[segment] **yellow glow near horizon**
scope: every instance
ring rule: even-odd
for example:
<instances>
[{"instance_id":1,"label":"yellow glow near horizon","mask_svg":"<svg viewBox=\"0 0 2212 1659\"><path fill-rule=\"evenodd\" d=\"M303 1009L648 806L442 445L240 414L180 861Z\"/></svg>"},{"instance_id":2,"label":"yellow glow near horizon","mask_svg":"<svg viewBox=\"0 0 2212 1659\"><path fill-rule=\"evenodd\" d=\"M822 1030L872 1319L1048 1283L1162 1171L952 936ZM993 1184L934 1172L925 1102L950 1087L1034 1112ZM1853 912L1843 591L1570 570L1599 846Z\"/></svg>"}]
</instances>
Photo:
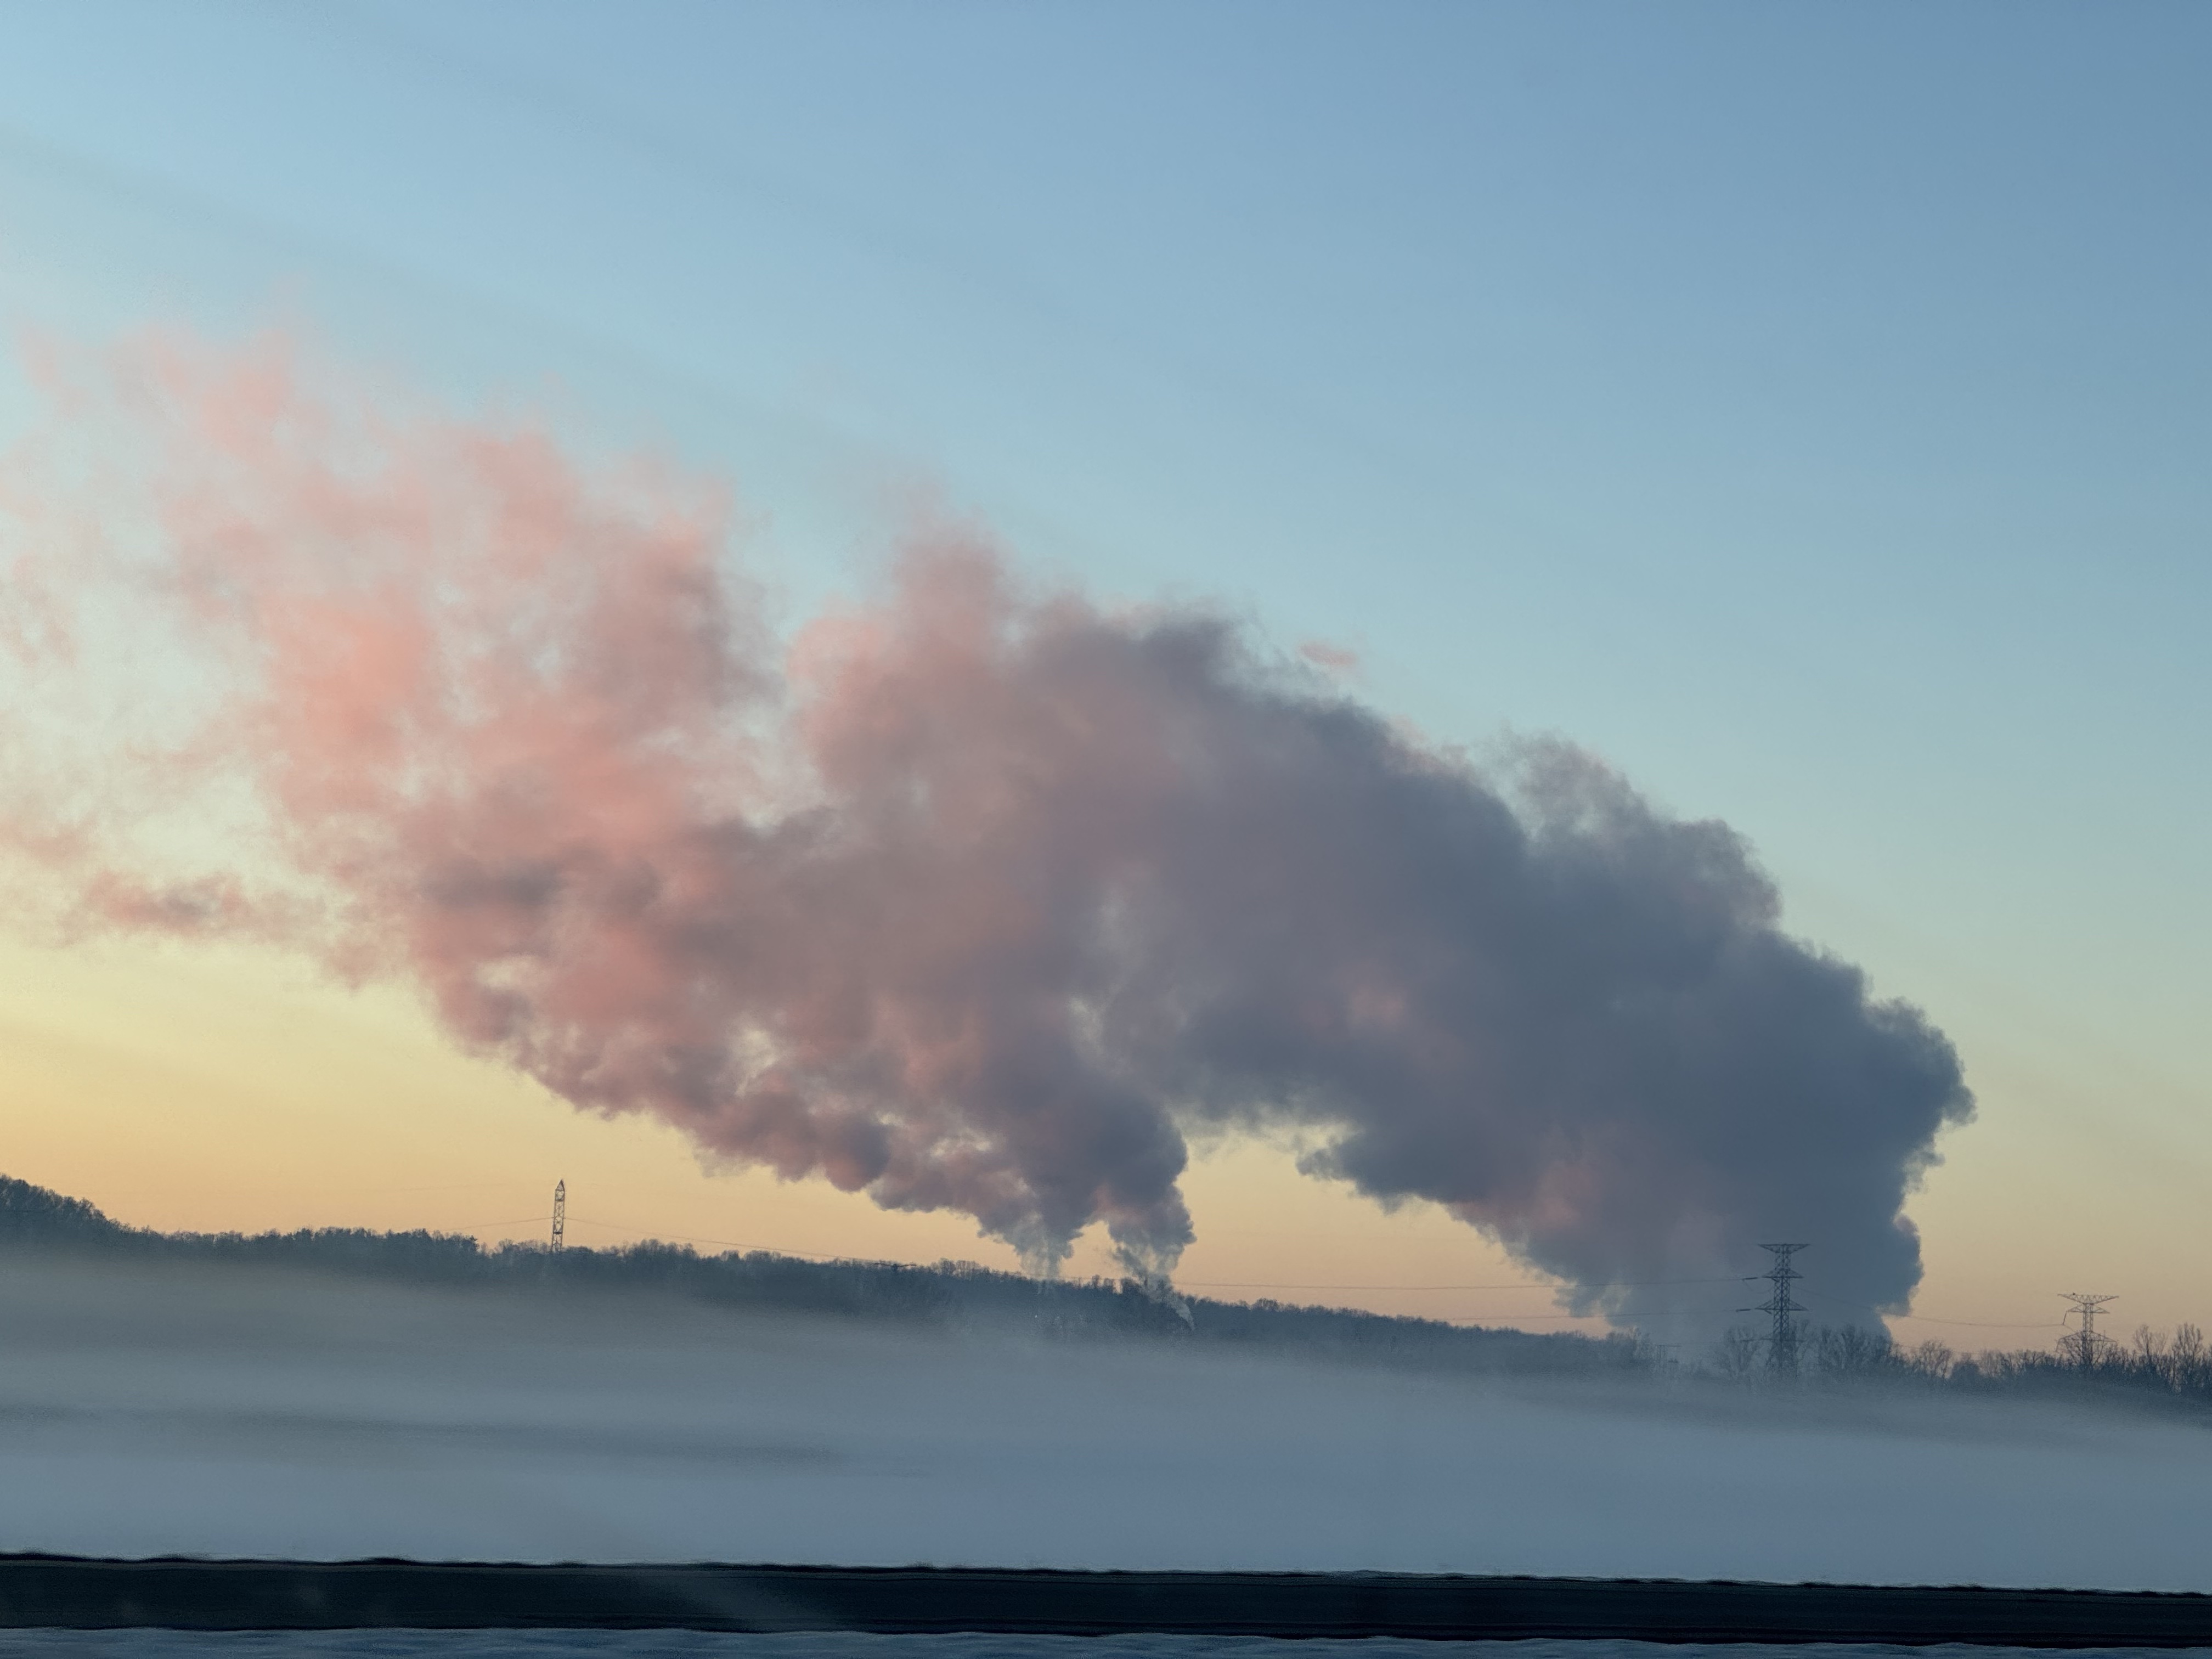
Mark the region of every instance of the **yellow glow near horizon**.
<instances>
[{"instance_id":1,"label":"yellow glow near horizon","mask_svg":"<svg viewBox=\"0 0 2212 1659\"><path fill-rule=\"evenodd\" d=\"M343 988L288 958L246 949L102 940L71 950L0 944L0 1036L12 1058L0 1091L0 1170L94 1201L121 1222L163 1229L430 1228L501 1240L539 1237L553 1181L567 1179L577 1244L648 1237L909 1261L964 1259L1013 1268L1013 1254L958 1214L895 1214L820 1182L786 1183L763 1171L703 1167L689 1140L653 1119L581 1114L500 1066L456 1053L402 990ZM1239 1140L1198 1158L1187 1184L1202 1230L1181 1274L1194 1281L1247 1281L1287 1301L1333 1301L1320 1287L1404 1279L1413 1258L1486 1283L1529 1279L1494 1245L1428 1205L1388 1213L1346 1190L1298 1176L1286 1151ZM1436 1293L1413 1291L1355 1300L1455 1317L1553 1313L1547 1297L1517 1294L1471 1307L1437 1307ZM1114 1272L1102 1240L1085 1237L1068 1271Z\"/></svg>"},{"instance_id":2,"label":"yellow glow near horizon","mask_svg":"<svg viewBox=\"0 0 2212 1659\"><path fill-rule=\"evenodd\" d=\"M785 1183L761 1171L706 1168L681 1134L653 1119L581 1114L501 1066L457 1053L403 990L342 988L303 963L268 951L104 939L64 950L0 940L0 1171L91 1200L122 1222L171 1230L245 1231L339 1225L466 1232L489 1241L542 1237L555 1179L569 1182L571 1239L603 1245L653 1237L726 1246L918 1261L961 1258L1012 1269L1013 1254L957 1213L896 1214L820 1182ZM2050 1223L2073 1172L2063 1157L2077 1113L2069 1099L2038 1100L2038 1076L1983 1075L1984 1121L1956 1138L1912 1210L1923 1228L1929 1274L1899 1340L1938 1336L1960 1347L2041 1346L2056 1334L2056 1289L2121 1287L2115 1329L2201 1317L2191 1274L2154 1279L2141 1270L2162 1260L2163 1206L2075 1228ZM1231 1299L1273 1297L1549 1330L1601 1328L1563 1317L1546 1289L1464 1290L1534 1280L1499 1247L1432 1206L1409 1203L1389 1213L1342 1186L1301 1176L1288 1149L1247 1140L1199 1148L1185 1184L1200 1231L1176 1277L1186 1287ZM1115 1271L1096 1233L1079 1241L1072 1275Z\"/></svg>"},{"instance_id":3,"label":"yellow glow near horizon","mask_svg":"<svg viewBox=\"0 0 2212 1659\"><path fill-rule=\"evenodd\" d=\"M120 1221L168 1230L256 1230L343 1225L469 1232L488 1240L540 1237L554 1180L569 1182L571 1237L582 1243L656 1237L724 1245L912 1261L964 1258L1011 1269L1013 1254L957 1213L896 1214L820 1182L785 1183L762 1171L705 1168L681 1134L653 1120L580 1114L503 1067L456 1053L404 994L386 988L348 991L287 958L235 946L205 949L106 939L66 951L0 942L0 1041L10 1056L0 1089L0 1171L92 1200ZM1432 1206L1412 1204L1389 1213L1339 1186L1299 1176L1288 1151L1246 1141L1201 1152L1186 1182L1201 1233L1178 1277L1234 1299L1265 1295L1559 1329L1564 1322L1543 1290L1480 1295L1428 1286L1531 1280L1500 1249ZM1068 1268L1075 1275L1115 1271L1103 1241L1086 1235Z\"/></svg>"}]
</instances>

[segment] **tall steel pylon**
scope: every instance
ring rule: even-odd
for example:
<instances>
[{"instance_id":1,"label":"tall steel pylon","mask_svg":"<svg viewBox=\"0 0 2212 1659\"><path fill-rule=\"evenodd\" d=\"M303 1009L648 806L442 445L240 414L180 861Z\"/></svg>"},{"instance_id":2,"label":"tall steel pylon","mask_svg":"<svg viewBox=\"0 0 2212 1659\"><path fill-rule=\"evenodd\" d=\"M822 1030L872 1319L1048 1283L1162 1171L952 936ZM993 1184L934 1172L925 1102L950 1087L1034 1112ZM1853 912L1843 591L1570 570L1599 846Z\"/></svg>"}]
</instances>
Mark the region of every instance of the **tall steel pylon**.
<instances>
[{"instance_id":1,"label":"tall steel pylon","mask_svg":"<svg viewBox=\"0 0 2212 1659\"><path fill-rule=\"evenodd\" d=\"M555 1192L551 1223L550 1249L556 1254L563 1249L565 1226L565 1179L557 1180Z\"/></svg>"},{"instance_id":2,"label":"tall steel pylon","mask_svg":"<svg viewBox=\"0 0 2212 1659\"><path fill-rule=\"evenodd\" d=\"M2084 1372L2094 1368L2103 1348L2112 1346L2112 1340L2099 1334L2094 1328L2098 1313L2104 1305L2118 1298L2115 1294L2091 1295L2078 1293L2063 1293L2063 1298L2073 1304L2074 1313L2067 1317L2080 1316L2080 1328L2060 1339L2060 1346Z\"/></svg>"},{"instance_id":3,"label":"tall steel pylon","mask_svg":"<svg viewBox=\"0 0 2212 1659\"><path fill-rule=\"evenodd\" d=\"M1778 1375L1795 1377L1799 1369L1798 1332L1792 1316L1808 1310L1794 1300L1790 1286L1801 1278L1791 1263L1794 1252L1810 1246L1802 1242L1760 1244L1774 1257L1772 1267L1762 1277L1774 1287L1767 1300L1755 1307L1739 1310L1767 1312L1772 1319L1769 1352L1769 1368Z\"/></svg>"}]
</instances>

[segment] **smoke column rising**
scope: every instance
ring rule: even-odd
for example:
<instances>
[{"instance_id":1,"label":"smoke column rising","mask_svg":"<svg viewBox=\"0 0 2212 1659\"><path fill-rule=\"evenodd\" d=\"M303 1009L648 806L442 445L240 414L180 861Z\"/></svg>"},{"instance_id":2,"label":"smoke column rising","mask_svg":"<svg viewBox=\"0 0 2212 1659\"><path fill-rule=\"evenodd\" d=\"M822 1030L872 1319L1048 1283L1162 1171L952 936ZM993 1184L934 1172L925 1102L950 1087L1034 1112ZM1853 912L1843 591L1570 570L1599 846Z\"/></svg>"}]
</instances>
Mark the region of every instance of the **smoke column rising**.
<instances>
[{"instance_id":1,"label":"smoke column rising","mask_svg":"<svg viewBox=\"0 0 2212 1659\"><path fill-rule=\"evenodd\" d=\"M155 337L90 367L45 366L53 416L8 459L5 628L30 708L62 708L134 616L175 680L163 740L37 746L19 716L4 840L64 887L79 924L252 934L307 949L349 975L418 984L458 1042L507 1060L582 1109L666 1118L711 1155L865 1192L888 1208L961 1210L1045 1271L1101 1222L1133 1272L1164 1278L1193 1236L1178 1183L1192 1131L1297 1134L1310 1171L1386 1201L1431 1199L1572 1286L1571 1306L1618 1312L1621 1283L1746 1269L1765 1237L1817 1239L1823 1286L1859 1317L1904 1306L1920 1275L1917 1236L1900 1212L1942 1130L1972 1113L1954 1051L1914 1008L1871 1000L1861 972L1779 932L1777 893L1727 825L1667 818L1595 758L1562 744L1533 745L1492 771L1419 741L1218 615L1186 608L1117 609L1025 581L974 532L920 533L872 599L779 635L735 569L721 492L649 466L587 467L529 424L471 423L327 384L277 339L233 352ZM219 801L245 826L185 874L133 815L152 799Z\"/></svg>"}]
</instances>

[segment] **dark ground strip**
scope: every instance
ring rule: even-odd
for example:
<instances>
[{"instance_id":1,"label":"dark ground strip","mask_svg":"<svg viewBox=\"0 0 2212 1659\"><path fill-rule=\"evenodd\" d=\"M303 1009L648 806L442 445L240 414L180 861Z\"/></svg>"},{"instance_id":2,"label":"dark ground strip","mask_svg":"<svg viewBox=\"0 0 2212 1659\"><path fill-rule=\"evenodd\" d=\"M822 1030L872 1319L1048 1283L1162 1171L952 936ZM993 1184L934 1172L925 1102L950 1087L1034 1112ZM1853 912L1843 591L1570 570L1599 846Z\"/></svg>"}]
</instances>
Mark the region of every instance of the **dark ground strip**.
<instances>
[{"instance_id":1,"label":"dark ground strip","mask_svg":"<svg viewBox=\"0 0 2212 1659\"><path fill-rule=\"evenodd\" d=\"M1950 1643L2024 1647L2212 1647L2212 1596L2184 1594L1370 1574L1165 1573L699 1565L550 1565L371 1562L115 1561L40 1556L0 1556L0 1627L241 1630L431 1629L653 1629L1095 1635L1146 1632L1228 1636L1935 1644Z\"/></svg>"}]
</instances>

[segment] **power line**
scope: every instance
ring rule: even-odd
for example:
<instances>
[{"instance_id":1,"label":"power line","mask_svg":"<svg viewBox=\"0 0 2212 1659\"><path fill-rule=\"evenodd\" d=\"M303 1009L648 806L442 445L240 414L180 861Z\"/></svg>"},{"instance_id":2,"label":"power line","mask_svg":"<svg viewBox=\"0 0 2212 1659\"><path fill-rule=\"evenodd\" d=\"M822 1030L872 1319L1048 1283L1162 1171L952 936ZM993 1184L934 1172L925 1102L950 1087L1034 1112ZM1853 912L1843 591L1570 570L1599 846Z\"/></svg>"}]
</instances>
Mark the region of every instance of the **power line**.
<instances>
[{"instance_id":1,"label":"power line","mask_svg":"<svg viewBox=\"0 0 2212 1659\"><path fill-rule=\"evenodd\" d=\"M1772 1323L1769 1352L1770 1369L1778 1376L1794 1377L1798 1372L1798 1339L1793 1315L1809 1310L1793 1298L1790 1287L1799 1278L1791 1263L1794 1252L1810 1246L1802 1243L1763 1243L1759 1247L1771 1254L1774 1264L1763 1277L1774 1286L1766 1302L1737 1311L1761 1311L1771 1315Z\"/></svg>"},{"instance_id":2,"label":"power line","mask_svg":"<svg viewBox=\"0 0 2212 1659\"><path fill-rule=\"evenodd\" d=\"M648 1230L627 1224L611 1223L580 1216L574 1218L577 1224L599 1228L606 1231L632 1233L655 1240L721 1245L726 1248L794 1256L822 1261L846 1261L857 1259L841 1253L811 1251L791 1248L675 1233L650 1234Z\"/></svg>"},{"instance_id":3,"label":"power line","mask_svg":"<svg viewBox=\"0 0 2212 1659\"><path fill-rule=\"evenodd\" d=\"M1509 1284L1425 1284L1396 1283L1358 1284L1177 1280L1178 1289L1261 1289L1339 1291L1502 1291L1636 1288L1741 1283L1741 1275L1724 1278L1675 1279L1656 1281L1609 1281L1579 1286L1522 1281ZM714 1244L728 1248L830 1261L850 1260L848 1255L666 1231L653 1237L676 1242ZM580 1215L574 1218L574 1224L613 1231L645 1235L647 1230L628 1224L609 1222Z\"/></svg>"},{"instance_id":4,"label":"power line","mask_svg":"<svg viewBox=\"0 0 2212 1659\"><path fill-rule=\"evenodd\" d=\"M1930 1322L1950 1326L1960 1326L1981 1328L2027 1329L2043 1329L2052 1328L2063 1324L2065 1321L2021 1322L1992 1322L1909 1314L1895 1314L1884 1316L1917 1322Z\"/></svg>"},{"instance_id":5,"label":"power line","mask_svg":"<svg viewBox=\"0 0 2212 1659\"><path fill-rule=\"evenodd\" d=\"M2078 1368L2085 1371L2094 1369L2102 1351L2114 1346L2111 1339L2098 1333L2094 1326L2099 1310L2106 1304L2119 1298L2112 1294L2062 1293L2063 1299L2073 1305L2074 1313L2066 1316L2066 1322L2079 1316L2079 1328L2060 1340L2059 1346L2063 1352L2069 1353Z\"/></svg>"},{"instance_id":6,"label":"power line","mask_svg":"<svg viewBox=\"0 0 2212 1659\"><path fill-rule=\"evenodd\" d=\"M1369 1283L1352 1284L1261 1281L1179 1281L1179 1288L1186 1290L1229 1289L1355 1291L1474 1291L1577 1289L1597 1290L1711 1285L1745 1282L1743 1275L1645 1281L1609 1281L1579 1286L1530 1282L1480 1284ZM653 1235L656 1238L829 1261L855 1260L846 1255L672 1232ZM2068 1322L1990 1322L1898 1313L1887 1318L1981 1328L2051 1328ZM1517 1322L1564 1322L1605 1316L1596 1313L1512 1314L1505 1316ZM645 1236L647 1229L579 1215L570 1218L578 1225ZM1794 1370L1800 1335L1792 1322L1785 1350L1789 1369ZM1484 1316L1446 1317L1442 1322L1460 1325L1483 1325ZM547 1219L543 1215L476 1224L481 1226L516 1224ZM1770 1302L1742 1311L1775 1312ZM2110 1345L2110 1339L2099 1334L2093 1340L2100 1347ZM556 1185L556 1203L564 1197L565 1182ZM1840 1299L1807 1291L1819 1300L1840 1303ZM1771 1273L1749 1277L1754 1281L1774 1279ZM1792 1285L1802 1277L1792 1269L1788 1275ZM1793 1304L1790 1313L1808 1311ZM1783 1247L1793 1251L1804 1245Z\"/></svg>"},{"instance_id":7,"label":"power line","mask_svg":"<svg viewBox=\"0 0 2212 1659\"><path fill-rule=\"evenodd\" d=\"M468 1232L498 1227L543 1224L549 1219L545 1213L540 1212L531 1216L461 1224L456 1231Z\"/></svg>"},{"instance_id":8,"label":"power line","mask_svg":"<svg viewBox=\"0 0 2212 1659\"><path fill-rule=\"evenodd\" d=\"M1449 1291L1643 1288L1741 1283L1741 1276L1645 1281L1607 1281L1588 1285L1571 1285L1522 1281L1508 1284L1435 1284L1397 1283L1358 1284L1177 1280L1178 1289L1262 1289L1333 1291ZM823 1261L855 1260L842 1253L813 1251L702 1236L665 1232L650 1235L666 1241L707 1244ZM646 1237L648 1230L629 1224L617 1223L578 1215L571 1218L574 1224ZM1581 1315L1564 1315L1558 1317L1579 1318Z\"/></svg>"},{"instance_id":9,"label":"power line","mask_svg":"<svg viewBox=\"0 0 2212 1659\"><path fill-rule=\"evenodd\" d=\"M1568 1288L1564 1286L1527 1283L1489 1285L1383 1285L1263 1284L1256 1282L1182 1281L1178 1289L1219 1288L1340 1290L1345 1291L1411 1290L1510 1290ZM654 1236L666 1241L720 1245L728 1248L830 1261L855 1260L842 1254L805 1250L712 1237L670 1232ZM1741 1282L1741 1275L1725 1278L1652 1281L1611 1281L1589 1288L1599 1289L1732 1284ZM575 1224L612 1231L644 1235L646 1230L628 1224L612 1223L580 1215L571 1218ZM1511 1315L1516 1321L1570 1321L1602 1316L1595 1314ZM1478 1316L1462 1316L1441 1322L1455 1324L1480 1324Z\"/></svg>"},{"instance_id":10,"label":"power line","mask_svg":"<svg viewBox=\"0 0 2212 1659\"><path fill-rule=\"evenodd\" d=\"M1646 1281L1609 1281L1580 1286L1529 1282L1486 1284L1431 1284L1392 1283L1351 1284L1257 1281L1180 1281L1179 1289L1243 1289L1354 1291L1470 1291L1554 1290L1573 1288L1596 1290L1711 1285L1745 1282L1743 1275ZM826 1261L856 1260L845 1255L667 1232L654 1237ZM2058 1321L1996 1322L1905 1313L1883 1316L1890 1319L1973 1328L2046 1329L2069 1324L2072 1316ZM632 1225L565 1215L565 1182L556 1183L557 1236L564 1237L566 1222L606 1231L643 1234L647 1231ZM1606 1316L1595 1313L1506 1314L1515 1322L1564 1322ZM464 1224L460 1231L545 1223L550 1218L542 1212L536 1215ZM1441 1322L1462 1326L1485 1324L1486 1316L1447 1316ZM2111 1338L2094 1333L2093 1344L2100 1352L2112 1345ZM1842 1299L1806 1291L1814 1299L1844 1306ZM2078 1356L2079 1335L2066 1340L2069 1353ZM1767 1305L1739 1311L1771 1311ZM1754 1283L1772 1276L1749 1275ZM2100 1297L2098 1304L2118 1298Z\"/></svg>"},{"instance_id":11,"label":"power line","mask_svg":"<svg viewBox=\"0 0 2212 1659\"><path fill-rule=\"evenodd\" d=\"M1177 1280L1179 1289L1236 1289L1346 1291L1443 1291L1595 1290L1741 1283L1741 1275L1718 1279L1688 1279L1656 1281L1606 1281L1578 1285L1525 1281L1496 1284L1432 1284L1393 1283L1358 1284Z\"/></svg>"},{"instance_id":12,"label":"power line","mask_svg":"<svg viewBox=\"0 0 2212 1659\"><path fill-rule=\"evenodd\" d=\"M1567 1313L1537 1315L1516 1314L1501 1316L1511 1322L1507 1328L1534 1322L1565 1322L1587 1319L1600 1319L1605 1316L1596 1313L1583 1315ZM1477 1316L1455 1316L1434 1322L1454 1326L1487 1328L1495 1328L1491 1322Z\"/></svg>"},{"instance_id":13,"label":"power line","mask_svg":"<svg viewBox=\"0 0 2212 1659\"><path fill-rule=\"evenodd\" d=\"M535 1184L527 1181L492 1180L478 1182L433 1183L410 1185L373 1185L331 1187L324 1190L339 1193L405 1193L471 1190L518 1187Z\"/></svg>"},{"instance_id":14,"label":"power line","mask_svg":"<svg viewBox=\"0 0 2212 1659\"><path fill-rule=\"evenodd\" d=\"M1948 1325L1992 1328L2051 1328L2065 1322L2061 1321L2020 1322L1994 1322L1906 1313L1894 1313L1879 1316L1883 1318ZM1842 1298L1808 1291L1802 1293L1814 1300L1834 1306L1856 1308L1862 1306Z\"/></svg>"}]
</instances>

